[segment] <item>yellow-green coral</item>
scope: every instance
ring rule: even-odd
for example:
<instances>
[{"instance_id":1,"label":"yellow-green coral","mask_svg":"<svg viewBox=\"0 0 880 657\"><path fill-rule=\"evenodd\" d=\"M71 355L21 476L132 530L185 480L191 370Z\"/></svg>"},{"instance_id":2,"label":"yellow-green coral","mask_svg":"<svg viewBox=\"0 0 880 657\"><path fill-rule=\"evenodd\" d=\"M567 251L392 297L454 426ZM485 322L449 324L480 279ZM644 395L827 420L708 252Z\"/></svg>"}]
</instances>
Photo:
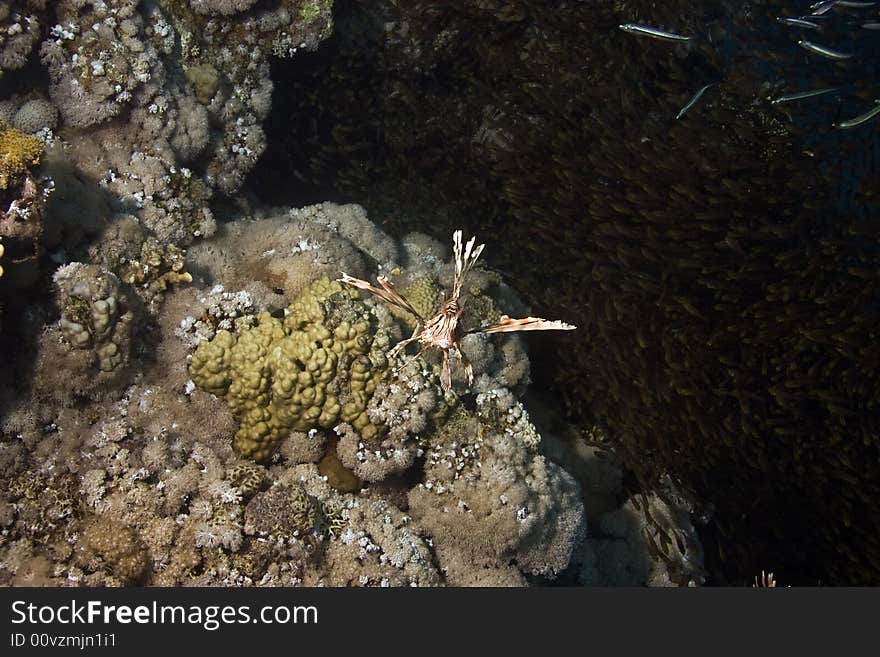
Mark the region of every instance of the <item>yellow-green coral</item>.
<instances>
[{"instance_id":1,"label":"yellow-green coral","mask_svg":"<svg viewBox=\"0 0 880 657\"><path fill-rule=\"evenodd\" d=\"M326 10L331 3L323 2L316 0L310 0L312 1L305 2L300 10L300 15L303 20L310 23L320 17L322 13Z\"/></svg>"},{"instance_id":2,"label":"yellow-green coral","mask_svg":"<svg viewBox=\"0 0 880 657\"><path fill-rule=\"evenodd\" d=\"M468 296L466 300L468 311L472 317L477 318L485 325L497 323L500 320L501 314L495 305L494 299L479 288L473 287L468 290Z\"/></svg>"},{"instance_id":3,"label":"yellow-green coral","mask_svg":"<svg viewBox=\"0 0 880 657\"><path fill-rule=\"evenodd\" d=\"M28 135L13 128L0 119L0 190L5 190L13 179L26 173L29 168L38 164L43 153L43 142L38 138Z\"/></svg>"},{"instance_id":4,"label":"yellow-green coral","mask_svg":"<svg viewBox=\"0 0 880 657\"><path fill-rule=\"evenodd\" d=\"M164 245L153 237L148 237L142 245L140 260L131 260L121 273L122 279L134 286L148 286L153 285L159 290L165 290L169 284L188 283L192 282L192 275L183 269L185 264L185 252L173 244Z\"/></svg>"},{"instance_id":5,"label":"yellow-green coral","mask_svg":"<svg viewBox=\"0 0 880 657\"><path fill-rule=\"evenodd\" d=\"M431 318L438 310L443 300L443 291L435 280L427 275L416 279L401 291L403 295L423 318ZM390 307L392 312L412 328L415 324L415 319L408 313Z\"/></svg>"},{"instance_id":6,"label":"yellow-green coral","mask_svg":"<svg viewBox=\"0 0 880 657\"><path fill-rule=\"evenodd\" d=\"M367 439L375 437L380 428L369 422L365 409L380 377L389 367L384 354L390 343L385 332L371 330L372 314L359 298L356 291L324 278L313 283L287 310L283 321L264 312L258 316L256 325L233 334L222 329L212 340L201 343L193 355L190 372L194 382L203 389L224 398L240 424L233 443L240 454L260 461L265 460L291 431L307 431L317 427L329 428L342 421L352 425Z\"/></svg>"},{"instance_id":7,"label":"yellow-green coral","mask_svg":"<svg viewBox=\"0 0 880 657\"><path fill-rule=\"evenodd\" d=\"M220 82L220 75L216 68L209 64L194 64L185 69L186 76L191 85L197 100L204 105L208 105L218 90Z\"/></svg>"}]
</instances>

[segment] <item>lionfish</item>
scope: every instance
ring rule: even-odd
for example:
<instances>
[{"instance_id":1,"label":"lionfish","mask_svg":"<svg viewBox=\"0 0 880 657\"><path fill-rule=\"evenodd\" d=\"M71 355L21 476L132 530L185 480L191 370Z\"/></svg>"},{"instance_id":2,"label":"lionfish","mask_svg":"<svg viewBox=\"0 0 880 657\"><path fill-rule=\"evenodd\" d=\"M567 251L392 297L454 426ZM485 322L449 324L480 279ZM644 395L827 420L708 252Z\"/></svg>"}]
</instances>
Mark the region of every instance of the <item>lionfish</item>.
<instances>
[{"instance_id":1,"label":"lionfish","mask_svg":"<svg viewBox=\"0 0 880 657\"><path fill-rule=\"evenodd\" d=\"M462 230L456 230L453 235L454 265L454 280L451 294L446 297L435 314L429 318L423 317L396 289L386 276L378 276L377 280L380 287L376 287L366 281L352 277L343 272L339 281L370 292L391 305L402 310L416 318L417 323L412 336L401 341L389 351L388 355L391 359L413 342L418 342L422 347L413 360L432 347L442 351L441 385L445 391L451 389L451 356L456 355L462 362L469 384L474 382L473 368L460 350L459 341L463 336L472 333L494 333L541 330L572 330L577 327L560 321L552 321L536 317L515 319L503 314L497 323L462 333L459 324L463 311L463 306L460 300L462 285L465 277L477 261L485 245L481 244L474 247L476 237L472 237L462 248Z\"/></svg>"}]
</instances>

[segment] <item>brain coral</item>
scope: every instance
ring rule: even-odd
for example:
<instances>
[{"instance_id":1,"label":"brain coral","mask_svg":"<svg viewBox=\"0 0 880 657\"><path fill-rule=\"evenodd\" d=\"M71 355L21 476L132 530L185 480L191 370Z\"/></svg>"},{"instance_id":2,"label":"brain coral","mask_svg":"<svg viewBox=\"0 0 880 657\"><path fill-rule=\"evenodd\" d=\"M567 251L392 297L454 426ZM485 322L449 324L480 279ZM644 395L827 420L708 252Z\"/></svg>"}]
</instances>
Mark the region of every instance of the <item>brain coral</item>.
<instances>
[{"instance_id":1,"label":"brain coral","mask_svg":"<svg viewBox=\"0 0 880 657\"><path fill-rule=\"evenodd\" d=\"M371 330L375 320L354 290L344 289L339 283L323 278L314 283L286 309L284 319L278 319L265 312L258 316L256 325L238 332L220 331L209 341L202 342L194 353L189 369L194 382L203 389L224 398L241 424L233 443L239 452L258 461L265 460L290 432L332 427L340 422L347 422L369 439L379 428L369 423L366 407L380 377L388 366L383 352L388 348L388 338L383 331Z\"/></svg>"}]
</instances>

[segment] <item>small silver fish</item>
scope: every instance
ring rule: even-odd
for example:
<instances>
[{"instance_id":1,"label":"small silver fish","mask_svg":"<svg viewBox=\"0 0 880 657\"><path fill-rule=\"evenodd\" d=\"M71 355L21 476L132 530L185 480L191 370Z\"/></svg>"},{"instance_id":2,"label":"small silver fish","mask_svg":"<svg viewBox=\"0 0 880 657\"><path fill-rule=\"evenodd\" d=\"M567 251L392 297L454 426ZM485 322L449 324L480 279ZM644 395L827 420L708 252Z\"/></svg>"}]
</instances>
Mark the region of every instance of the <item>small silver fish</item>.
<instances>
[{"instance_id":1,"label":"small silver fish","mask_svg":"<svg viewBox=\"0 0 880 657\"><path fill-rule=\"evenodd\" d=\"M838 86L833 88L829 88L800 92L784 95L778 98L771 100L772 105L801 100L827 94L840 90Z\"/></svg>"},{"instance_id":2,"label":"small silver fish","mask_svg":"<svg viewBox=\"0 0 880 657\"><path fill-rule=\"evenodd\" d=\"M824 1L815 3L810 6L813 15L818 16L824 14L834 7L838 2L838 0L824 0Z\"/></svg>"},{"instance_id":3,"label":"small silver fish","mask_svg":"<svg viewBox=\"0 0 880 657\"><path fill-rule=\"evenodd\" d=\"M856 117L833 124L833 127L841 129L846 129L856 127L870 120L880 114L880 100L875 99L875 106L870 110Z\"/></svg>"},{"instance_id":4,"label":"small silver fish","mask_svg":"<svg viewBox=\"0 0 880 657\"><path fill-rule=\"evenodd\" d=\"M696 93L688 102L678 113L675 118L677 120L681 118L701 97L705 91L716 83L710 83L700 88Z\"/></svg>"},{"instance_id":5,"label":"small silver fish","mask_svg":"<svg viewBox=\"0 0 880 657\"><path fill-rule=\"evenodd\" d=\"M837 60L843 60L851 58L852 54L834 50L824 46L803 39L798 41L798 45L809 51L827 58Z\"/></svg>"},{"instance_id":6,"label":"small silver fish","mask_svg":"<svg viewBox=\"0 0 880 657\"><path fill-rule=\"evenodd\" d=\"M822 28L819 24L800 18L778 17L777 21L786 25L807 29L813 29L818 30Z\"/></svg>"},{"instance_id":7,"label":"small silver fish","mask_svg":"<svg viewBox=\"0 0 880 657\"><path fill-rule=\"evenodd\" d=\"M640 24L620 24L619 27L622 31L632 34L670 41L689 41L691 37L677 34L654 27Z\"/></svg>"}]
</instances>

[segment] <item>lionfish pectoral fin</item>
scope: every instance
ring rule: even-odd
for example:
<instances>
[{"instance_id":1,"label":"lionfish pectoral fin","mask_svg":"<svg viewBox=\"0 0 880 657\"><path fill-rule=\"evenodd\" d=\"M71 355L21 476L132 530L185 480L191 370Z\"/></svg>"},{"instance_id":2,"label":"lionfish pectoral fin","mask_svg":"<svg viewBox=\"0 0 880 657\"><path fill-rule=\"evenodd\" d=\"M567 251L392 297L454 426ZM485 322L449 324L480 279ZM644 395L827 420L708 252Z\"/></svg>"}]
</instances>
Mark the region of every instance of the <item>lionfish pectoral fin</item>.
<instances>
[{"instance_id":1,"label":"lionfish pectoral fin","mask_svg":"<svg viewBox=\"0 0 880 657\"><path fill-rule=\"evenodd\" d=\"M366 281L351 276L342 271L342 277L335 280L370 292L390 304L413 315L418 320L423 321L422 317L412 306L396 289L387 277L383 276L379 276L378 281L382 288L378 288Z\"/></svg>"},{"instance_id":2,"label":"lionfish pectoral fin","mask_svg":"<svg viewBox=\"0 0 880 657\"><path fill-rule=\"evenodd\" d=\"M475 333L492 333L522 331L545 330L573 330L578 327L558 320L547 320L542 318L530 317L519 319L513 319L506 315L501 316L499 323L471 331Z\"/></svg>"}]
</instances>

